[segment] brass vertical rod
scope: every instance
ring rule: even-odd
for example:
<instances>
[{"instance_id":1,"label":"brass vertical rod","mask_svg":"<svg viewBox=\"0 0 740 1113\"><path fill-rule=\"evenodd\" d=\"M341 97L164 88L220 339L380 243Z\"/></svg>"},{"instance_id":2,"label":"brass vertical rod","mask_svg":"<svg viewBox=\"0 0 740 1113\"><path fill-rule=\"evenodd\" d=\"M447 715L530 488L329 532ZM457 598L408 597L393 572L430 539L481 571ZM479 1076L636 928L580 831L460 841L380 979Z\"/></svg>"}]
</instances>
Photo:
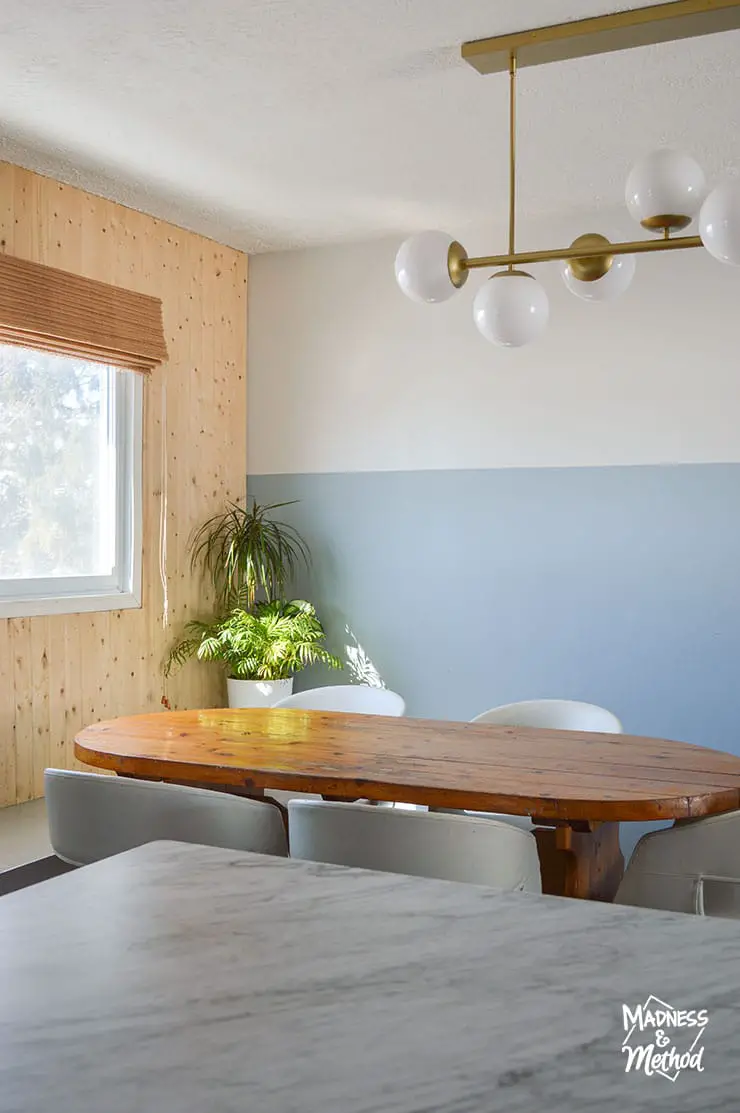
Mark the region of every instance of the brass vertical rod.
<instances>
[{"instance_id":1,"label":"brass vertical rod","mask_svg":"<svg viewBox=\"0 0 740 1113\"><path fill-rule=\"evenodd\" d=\"M509 255L513 256L515 252L516 181L516 78L517 66L516 53L511 52L509 62ZM513 264L509 264L509 271L513 271Z\"/></svg>"}]
</instances>

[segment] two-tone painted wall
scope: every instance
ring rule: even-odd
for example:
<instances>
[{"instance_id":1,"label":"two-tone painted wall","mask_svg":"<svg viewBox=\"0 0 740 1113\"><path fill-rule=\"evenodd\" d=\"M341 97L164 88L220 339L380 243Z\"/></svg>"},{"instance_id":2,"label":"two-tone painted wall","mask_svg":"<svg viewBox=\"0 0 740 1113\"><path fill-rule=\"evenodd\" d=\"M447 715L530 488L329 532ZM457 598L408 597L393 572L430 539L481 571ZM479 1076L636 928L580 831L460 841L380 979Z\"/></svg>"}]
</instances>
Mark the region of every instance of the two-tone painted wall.
<instances>
[{"instance_id":1,"label":"two-tone painted wall","mask_svg":"<svg viewBox=\"0 0 740 1113\"><path fill-rule=\"evenodd\" d=\"M257 257L251 270L249 380L249 491L260 501L301 500L285 512L306 534L315 556L308 591L354 668L376 673L406 697L412 715L466 719L495 704L535 697L576 698L614 709L630 732L673 737L740 752L740 271L720 266L700 251L641 260L631 291L610 307L579 303L564 289L554 266L541 272L552 302L548 334L529 348L508 352L492 348L477 333L470 317L474 280L452 301L432 308L415 305L399 294L391 271L396 244L385 242ZM568 230L550 230L550 243L564 238Z\"/></svg>"}]
</instances>

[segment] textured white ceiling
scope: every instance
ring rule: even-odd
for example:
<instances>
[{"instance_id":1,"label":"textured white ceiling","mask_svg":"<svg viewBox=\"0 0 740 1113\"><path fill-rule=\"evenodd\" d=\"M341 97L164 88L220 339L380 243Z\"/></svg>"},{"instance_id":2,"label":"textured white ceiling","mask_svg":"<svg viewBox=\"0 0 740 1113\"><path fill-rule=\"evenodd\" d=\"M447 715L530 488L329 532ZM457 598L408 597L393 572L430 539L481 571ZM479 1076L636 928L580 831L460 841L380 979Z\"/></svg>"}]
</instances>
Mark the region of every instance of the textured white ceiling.
<instances>
[{"instance_id":1,"label":"textured white ceiling","mask_svg":"<svg viewBox=\"0 0 740 1113\"><path fill-rule=\"evenodd\" d=\"M604 12L607 0L238 0L2 0L0 7L0 155L253 252L404 232L433 225L457 232L488 221L498 230L506 196L506 75L481 77L459 60L459 43L468 39ZM530 217L621 204L625 176L636 157L662 142L689 149L713 176L740 160L740 31L697 40L525 70L520 74L521 243Z\"/></svg>"}]
</instances>

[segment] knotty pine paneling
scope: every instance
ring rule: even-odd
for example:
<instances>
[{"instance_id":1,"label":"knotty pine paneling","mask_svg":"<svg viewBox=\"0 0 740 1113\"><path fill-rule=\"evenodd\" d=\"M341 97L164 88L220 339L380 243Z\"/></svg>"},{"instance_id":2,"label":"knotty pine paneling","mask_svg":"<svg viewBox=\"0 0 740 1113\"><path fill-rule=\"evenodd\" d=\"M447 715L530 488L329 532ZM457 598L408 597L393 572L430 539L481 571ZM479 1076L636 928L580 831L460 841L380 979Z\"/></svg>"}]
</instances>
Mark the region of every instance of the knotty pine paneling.
<instances>
[{"instance_id":1,"label":"knotty pine paneling","mask_svg":"<svg viewBox=\"0 0 740 1113\"><path fill-rule=\"evenodd\" d=\"M246 497L246 255L148 216L8 164L0 164L0 251L161 297L169 362L146 378L144 388L143 525L143 606L138 610L0 620L0 807L42 795L44 766L78 767L71 750L75 733L86 723L115 716L159 709L163 693L162 662L174 634L188 618L208 610L208 590L190 574L186 543L194 526L229 500ZM217 706L224 702L224 682L219 670L191 664L167 683L167 694L173 707ZM171 627L163 629L158 547L161 482L163 380L166 384L166 452L168 483L168 581Z\"/></svg>"}]
</instances>

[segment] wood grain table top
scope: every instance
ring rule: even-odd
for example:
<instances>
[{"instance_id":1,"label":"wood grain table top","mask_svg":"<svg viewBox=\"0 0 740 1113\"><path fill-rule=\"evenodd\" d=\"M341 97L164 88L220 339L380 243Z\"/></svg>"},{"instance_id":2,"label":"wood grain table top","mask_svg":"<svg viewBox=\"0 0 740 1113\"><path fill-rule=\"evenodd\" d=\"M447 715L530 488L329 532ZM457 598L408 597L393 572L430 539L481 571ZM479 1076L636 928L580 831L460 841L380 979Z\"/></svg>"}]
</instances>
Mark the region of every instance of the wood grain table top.
<instances>
[{"instance_id":1,"label":"wood grain table top","mask_svg":"<svg viewBox=\"0 0 740 1113\"><path fill-rule=\"evenodd\" d=\"M284 790L531 815L549 819L606 821L676 819L717 813L740 808L740 757L682 742L622 735L283 709L214 709L155 713L122 718L87 726L76 738L75 753L82 762L118 773L150 778Z\"/></svg>"}]
</instances>

